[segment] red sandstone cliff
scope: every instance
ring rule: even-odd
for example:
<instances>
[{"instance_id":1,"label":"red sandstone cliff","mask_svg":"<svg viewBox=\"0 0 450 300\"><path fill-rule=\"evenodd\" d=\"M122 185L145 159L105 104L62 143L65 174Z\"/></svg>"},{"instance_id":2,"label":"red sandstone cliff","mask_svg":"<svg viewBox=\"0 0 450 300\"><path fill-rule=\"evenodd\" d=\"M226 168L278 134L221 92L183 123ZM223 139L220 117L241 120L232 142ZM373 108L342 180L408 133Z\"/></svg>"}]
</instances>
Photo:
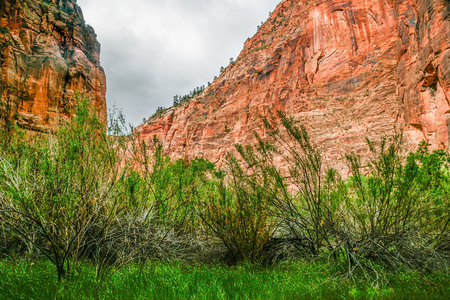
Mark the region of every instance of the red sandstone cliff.
<instances>
[{"instance_id":1,"label":"red sandstone cliff","mask_svg":"<svg viewBox=\"0 0 450 300\"><path fill-rule=\"evenodd\" d=\"M204 157L219 164L236 143L253 143L253 130L258 130L258 117L272 110L282 110L302 121L323 150L325 159L332 164L350 151L361 153L367 151L365 137L377 138L393 131L394 126L404 128L408 147L412 147L425 138L433 147L448 147L450 131L450 9L448 0L283 0L254 37L246 41L243 50L235 63L231 64L201 95L178 107L168 109L155 115L136 129L141 139L148 139L154 135L158 136L172 157Z\"/></svg>"},{"instance_id":2,"label":"red sandstone cliff","mask_svg":"<svg viewBox=\"0 0 450 300\"><path fill-rule=\"evenodd\" d=\"M80 91L90 98L92 106L96 108L102 121L106 121L106 104L105 100L106 86L105 74L99 62L100 46L96 39L96 35L93 29L85 24L80 7L76 4L76 0L16 0L12 1L0 0L0 126L11 120L23 128L36 131L44 131L54 128L62 118L67 118L71 107L75 102L74 91Z\"/></svg>"}]
</instances>

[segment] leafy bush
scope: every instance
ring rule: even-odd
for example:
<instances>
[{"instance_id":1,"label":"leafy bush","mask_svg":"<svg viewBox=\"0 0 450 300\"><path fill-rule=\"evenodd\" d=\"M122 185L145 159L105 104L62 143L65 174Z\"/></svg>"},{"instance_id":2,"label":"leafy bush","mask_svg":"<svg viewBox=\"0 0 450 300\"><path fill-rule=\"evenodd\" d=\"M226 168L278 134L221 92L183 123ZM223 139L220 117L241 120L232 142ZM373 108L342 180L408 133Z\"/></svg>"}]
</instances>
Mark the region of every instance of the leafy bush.
<instances>
[{"instance_id":1,"label":"leafy bush","mask_svg":"<svg viewBox=\"0 0 450 300\"><path fill-rule=\"evenodd\" d=\"M445 155L442 151L431 153L422 147L418 152L409 154L404 163L399 153L401 149L401 135L396 135L389 139L383 137L378 148L373 143L368 141L369 148L373 154L373 158L368 162L365 168L368 175L362 175L362 169L360 159L354 155L347 156L353 176L349 180L350 192L347 196L347 208L350 213L349 218L352 222L353 232L352 236L345 234L346 242L354 249L347 249L350 264L361 263L360 259L368 259L384 263L389 266L407 265L413 268L433 268L445 265L445 258L437 252L439 247L431 246L438 241L446 229L445 223L449 221L448 199L448 184L443 183L449 179L444 170L449 168L443 164Z\"/></svg>"},{"instance_id":2,"label":"leafy bush","mask_svg":"<svg viewBox=\"0 0 450 300\"><path fill-rule=\"evenodd\" d=\"M294 119L278 111L279 125L275 118L269 119L263 119L270 140L274 146L274 152L288 169L283 172L272 163L272 173L279 183L280 190L275 199L275 204L278 210L278 217L282 220L286 230L295 240L294 246L299 250L313 256L318 255L324 247L334 252L333 240L335 236L340 216L340 209L343 201L338 192L334 190L334 182L337 172L332 169L327 170L323 167L321 153L317 146L311 141L306 129L303 125L296 124ZM272 161L269 156L267 161Z\"/></svg>"},{"instance_id":3,"label":"leafy bush","mask_svg":"<svg viewBox=\"0 0 450 300\"><path fill-rule=\"evenodd\" d=\"M274 221L271 217L272 207L272 194L267 192L268 182L264 182L257 170L244 170L235 157L229 155L227 166L229 173L227 182L223 173L216 173L216 181L209 185L208 192L200 201L200 206L198 210L203 221L213 234L221 240L228 250L228 262L233 263L243 260L252 263L261 263L264 259L264 247L271 238L276 228ZM238 145L239 150L244 154L244 149Z\"/></svg>"},{"instance_id":4,"label":"leafy bush","mask_svg":"<svg viewBox=\"0 0 450 300\"><path fill-rule=\"evenodd\" d=\"M111 266L119 266L137 259L142 260L165 251L164 241L170 234L170 228L166 227L156 211L146 184L141 175L133 170L133 161L123 155L128 153L129 137L119 134L114 137L107 137L104 125L98 119L95 112L90 110L87 99L83 99L75 111L71 121L61 126L55 135L14 135L10 141L4 144L0 159L0 215L3 232L2 244L7 247L20 241L21 247L25 246L30 254L43 255L55 264L59 279L73 273L73 265L83 258L91 258L98 268L99 281L103 278Z\"/></svg>"},{"instance_id":5,"label":"leafy bush","mask_svg":"<svg viewBox=\"0 0 450 300\"><path fill-rule=\"evenodd\" d=\"M230 195L223 192L221 206L212 206L216 212L216 233L223 240L231 236L249 240L247 236L228 225L227 220L233 220L232 208L236 207L240 214L256 222L263 227L267 224L277 224L263 240L266 246L284 243L297 249L302 255L327 256L348 263L347 275L354 275L357 268L361 268L364 276L371 276L366 271L374 271L371 265L377 262L389 267L407 266L416 269L432 269L445 267L448 261L448 248L450 214L449 205L449 172L448 155L443 151L430 152L423 146L416 152L404 157L400 154L403 138L400 133L390 138L383 138L378 145L368 140L368 145L372 155L362 168L361 159L355 155L346 155L352 176L344 181L334 169L323 169L321 153L311 141L305 128L281 112L276 118L262 118L268 138L263 139L256 135L258 142L257 147L237 147L241 160L231 159L232 167L226 186L232 189ZM244 191L253 191L259 202L243 197L245 204L234 204L232 195L240 195L241 191L233 186L242 186ZM258 219L256 213L244 215L257 209L265 215L266 219ZM242 219L246 229L252 228L248 220ZM263 208L251 206L251 203L261 203Z\"/></svg>"},{"instance_id":6,"label":"leafy bush","mask_svg":"<svg viewBox=\"0 0 450 300\"><path fill-rule=\"evenodd\" d=\"M117 183L118 173L117 163L119 159L112 144L104 132L103 125L89 109L86 99L78 106L71 122L60 127L56 136L34 136L28 142L17 140L17 146L24 149L17 153L12 152L4 154L0 159L0 198L1 216L5 226L14 231L27 243L35 247L55 264L60 278L70 271L70 259L80 257L86 234L95 226L102 226L104 215L116 213L118 206L114 201L117 191L112 188Z\"/></svg>"},{"instance_id":7,"label":"leafy bush","mask_svg":"<svg viewBox=\"0 0 450 300\"><path fill-rule=\"evenodd\" d=\"M257 143L253 146L236 145L237 155L228 155L224 170L217 169L212 163L200 158L172 160L165 154L163 145L155 138L150 141L140 141L129 132L122 116L109 123L109 137L85 99L76 109L71 122L62 125L54 135L24 134L12 125L0 140L0 252L14 259L19 255L45 256L54 264L60 279L72 275L82 260L87 259L94 263L99 281L108 277L112 270L134 261L142 264L149 258L197 259L205 255L207 246L217 247L217 240L227 251L227 263L242 261L253 263L270 262L293 255L305 257L333 259L340 266L345 265L346 275L379 278L376 264L386 268L404 267L422 270L445 269L450 258L450 178L449 155L444 151L429 152L425 144L406 157L401 155L401 135L382 139L378 144L367 141L372 155L364 164L359 156L350 154L346 157L352 176L345 180L334 170L323 167L321 152L311 139L305 127L281 113L272 118L262 118L266 139L256 134Z\"/></svg>"}]
</instances>

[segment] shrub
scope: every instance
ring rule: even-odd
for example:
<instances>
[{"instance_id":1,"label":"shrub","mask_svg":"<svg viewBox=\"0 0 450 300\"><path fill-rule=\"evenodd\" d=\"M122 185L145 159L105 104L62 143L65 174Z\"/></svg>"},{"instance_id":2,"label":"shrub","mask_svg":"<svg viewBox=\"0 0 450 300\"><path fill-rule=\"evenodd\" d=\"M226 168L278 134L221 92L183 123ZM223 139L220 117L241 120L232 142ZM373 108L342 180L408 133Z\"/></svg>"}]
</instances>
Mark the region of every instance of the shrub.
<instances>
[{"instance_id":1,"label":"shrub","mask_svg":"<svg viewBox=\"0 0 450 300\"><path fill-rule=\"evenodd\" d=\"M213 234L222 241L228 251L227 255L228 263L235 263L239 261L246 261L252 263L260 263L264 261L264 247L272 237L276 227L271 215L272 209L271 203L272 194L267 192L268 182L262 182L259 174L253 170L244 170L235 157L229 156L227 160L227 169L229 173L226 181L224 174L220 172L216 174L216 181L211 182L206 192L200 200L198 210L203 221ZM239 151L244 151L242 147L238 146Z\"/></svg>"},{"instance_id":2,"label":"shrub","mask_svg":"<svg viewBox=\"0 0 450 300\"><path fill-rule=\"evenodd\" d=\"M358 268L366 276L379 276L372 264L382 264L389 267L405 266L415 269L430 269L446 267L449 247L445 246L449 238L449 175L448 154L442 151L429 152L423 146L416 152L405 157L401 155L402 135L398 133L390 138L383 138L378 145L368 140L369 149L372 154L363 168L361 160L357 155L346 155L352 176L345 182L334 169L323 169L321 153L311 141L305 127L279 112L276 118L262 118L268 138L262 139L257 135L258 147L237 147L241 159L239 163L234 160L236 166L241 166L237 177L231 173L231 184L235 184L232 178L238 178L237 184L252 183L244 190L254 190L267 199L264 205L270 221L277 225L277 230L266 240L266 244L271 245L278 241L294 247L304 255L325 256L344 261L348 264L347 274L353 276ZM282 238L271 239L275 235ZM275 158L279 165L274 164ZM258 179L252 181L247 178Z\"/></svg>"},{"instance_id":3,"label":"shrub","mask_svg":"<svg viewBox=\"0 0 450 300\"><path fill-rule=\"evenodd\" d=\"M81 256L83 241L88 231L102 223L104 214L115 214L118 205L114 201L117 192L113 187L117 183L118 173L117 163L119 159L112 144L104 131L104 127L97 118L95 113L90 112L86 98L79 105L71 122L60 127L55 136L33 136L29 142L17 141L25 150L15 153L4 153L0 159L0 181L1 189L0 196L1 218L7 228L14 231L27 243L31 244L55 264L60 279L70 272L70 260Z\"/></svg>"},{"instance_id":4,"label":"shrub","mask_svg":"<svg viewBox=\"0 0 450 300\"><path fill-rule=\"evenodd\" d=\"M186 159L172 160L164 153L163 145L155 138L149 142L140 141L128 131L123 116L109 123L109 136L84 98L76 109L72 121L64 124L52 135L24 134L12 125L0 140L0 253L13 258L18 254L44 255L54 264L60 279L67 277L82 259L89 259L97 268L97 280L104 280L112 270L133 261L143 263L149 258L175 258L191 259L204 251L206 238L211 236L228 250L227 262L265 263L293 253L303 256L333 258L339 266L346 265L346 275L362 274L368 277L379 276L376 265L393 268L401 266L426 270L445 268L450 256L450 179L449 154L443 151L429 152L425 145L406 157L401 156L401 135L385 138L378 144L368 141L371 157L363 164L360 157L350 153L347 160L352 176L345 180L333 169L323 167L321 153L310 137L305 127L280 112L273 118L262 118L266 139L256 134L257 143L253 146L236 145L237 155L228 155L225 170L219 170L210 162L198 158L191 161Z\"/></svg>"},{"instance_id":5,"label":"shrub","mask_svg":"<svg viewBox=\"0 0 450 300\"><path fill-rule=\"evenodd\" d=\"M43 255L55 264L58 276L60 280L70 274L75 263L81 258L91 258L98 268L99 279L103 278L110 266L119 266L135 259L142 259L152 255L160 245L167 233L155 213L140 175L132 170L133 163L123 156L128 147L127 136L120 133L120 124L115 124L115 137L108 137L104 125L98 119L95 111L89 110L88 99L82 99L76 108L71 121L62 125L54 135L12 135L10 141L4 144L0 159L0 215L3 231L10 239L4 239L4 243L16 243L17 238L34 254Z\"/></svg>"},{"instance_id":6,"label":"shrub","mask_svg":"<svg viewBox=\"0 0 450 300\"><path fill-rule=\"evenodd\" d=\"M308 255L318 255L324 247L334 252L333 240L336 234L342 201L342 197L334 190L337 172L332 169L328 170L324 169L320 150L312 143L305 127L295 122L293 118L287 117L283 112L278 112L278 122L276 118L263 118L263 122L268 135L268 139L272 146L262 146L265 142L259 141L261 153L265 159L266 168L277 183L277 189L272 189L275 193L273 203L277 209L277 217L283 225L288 238L299 251ZM273 163L272 155L276 155L281 163L287 167L284 171Z\"/></svg>"},{"instance_id":7,"label":"shrub","mask_svg":"<svg viewBox=\"0 0 450 300\"><path fill-rule=\"evenodd\" d=\"M445 258L437 252L438 248L433 245L436 236L445 230L449 215L444 207L448 208L448 195L441 180L445 177L443 161L437 159L439 151L431 154L422 148L418 152L409 154L404 161L400 155L402 140L401 133L389 138L383 138L377 148L373 142L368 141L369 148L373 155L363 169L360 158L354 155L348 155L347 159L353 175L349 181L350 192L347 197L348 220L352 222L353 235L346 234L341 238L346 240L349 265L363 264L367 259L381 263L394 268L400 264L413 268L426 269L440 267L445 263ZM364 168L369 175L361 174ZM439 190L438 195L434 194Z\"/></svg>"}]
</instances>

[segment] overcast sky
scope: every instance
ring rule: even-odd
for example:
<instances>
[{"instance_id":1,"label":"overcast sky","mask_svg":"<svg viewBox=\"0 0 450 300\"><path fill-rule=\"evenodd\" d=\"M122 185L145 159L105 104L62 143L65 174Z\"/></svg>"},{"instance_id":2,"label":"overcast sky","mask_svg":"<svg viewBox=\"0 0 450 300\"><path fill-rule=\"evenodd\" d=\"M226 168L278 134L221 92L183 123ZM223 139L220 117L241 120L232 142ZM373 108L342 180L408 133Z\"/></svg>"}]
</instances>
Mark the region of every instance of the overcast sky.
<instances>
[{"instance_id":1,"label":"overcast sky","mask_svg":"<svg viewBox=\"0 0 450 300\"><path fill-rule=\"evenodd\" d=\"M219 74L220 66L227 66L231 57L236 58L242 49L246 39L254 35L259 24L267 19L270 13L281 0L100 0L77 0L82 9L86 22L94 28L102 47L101 54L101 64L105 69L107 80L107 99L108 107L115 106L122 109L128 121L137 126L146 118L150 117L159 106L168 107L172 105L174 95L184 95L198 86L205 85Z\"/></svg>"}]
</instances>

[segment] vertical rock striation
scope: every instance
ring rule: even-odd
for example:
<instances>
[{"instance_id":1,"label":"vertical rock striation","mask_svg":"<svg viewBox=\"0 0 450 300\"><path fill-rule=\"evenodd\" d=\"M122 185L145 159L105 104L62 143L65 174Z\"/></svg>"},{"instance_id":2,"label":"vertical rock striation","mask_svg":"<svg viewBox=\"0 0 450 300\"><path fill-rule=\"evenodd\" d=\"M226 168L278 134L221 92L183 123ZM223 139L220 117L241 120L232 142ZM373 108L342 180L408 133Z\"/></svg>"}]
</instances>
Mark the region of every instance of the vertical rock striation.
<instances>
[{"instance_id":1,"label":"vertical rock striation","mask_svg":"<svg viewBox=\"0 0 450 300\"><path fill-rule=\"evenodd\" d=\"M96 39L96 35L92 27L86 25L80 7L76 4L76 0L1 0L0 8L0 124L4 126L13 122L19 126L28 130L45 132L55 128L61 120L70 117L70 110L76 102L75 91L79 91L90 99L92 107L95 107L101 120L106 122L106 104L105 100L106 82L104 71L100 64L100 45Z\"/></svg>"},{"instance_id":2,"label":"vertical rock striation","mask_svg":"<svg viewBox=\"0 0 450 300\"><path fill-rule=\"evenodd\" d=\"M398 83L399 111L403 114L405 125L416 129L417 140L424 139L436 147L448 148L450 135L450 4L448 0L423 0L413 1L415 5L408 5L403 13L404 17L398 25L397 56L398 60L397 73Z\"/></svg>"},{"instance_id":3,"label":"vertical rock striation","mask_svg":"<svg viewBox=\"0 0 450 300\"><path fill-rule=\"evenodd\" d=\"M255 130L265 134L258 125L259 115L269 115L270 111L281 110L303 122L322 149L326 162L335 166L345 153L352 151L364 155L367 151L365 137L376 139L394 131L394 127L404 129L408 148L412 148L425 139L433 148L448 147L450 132L450 13L448 0L283 0L256 34L245 42L244 47L236 62L229 65L221 75L199 96L181 105L158 113L135 130L144 141L154 135L162 140L166 150L173 157L204 157L220 164L228 152L233 150L235 143L250 144Z\"/></svg>"}]
</instances>

